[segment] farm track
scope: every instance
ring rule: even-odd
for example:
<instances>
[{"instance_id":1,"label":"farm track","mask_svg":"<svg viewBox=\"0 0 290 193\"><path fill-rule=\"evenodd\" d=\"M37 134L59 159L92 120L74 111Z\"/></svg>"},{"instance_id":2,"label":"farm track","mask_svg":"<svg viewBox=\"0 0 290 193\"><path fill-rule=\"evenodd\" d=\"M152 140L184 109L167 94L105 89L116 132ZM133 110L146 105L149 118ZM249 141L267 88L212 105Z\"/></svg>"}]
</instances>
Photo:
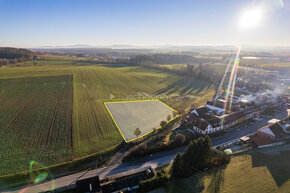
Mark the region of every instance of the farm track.
<instances>
[{"instance_id":1,"label":"farm track","mask_svg":"<svg viewBox=\"0 0 290 193\"><path fill-rule=\"evenodd\" d=\"M74 103L75 105L74 95L75 89L74 79L73 75L71 79L72 83L72 87L71 98L72 104L71 109L72 107L72 112L70 116L70 118L72 121L71 120L70 133L71 133L70 138L70 142L71 156L73 159L74 155L74 151L73 136L74 135L73 124L74 114L73 116L74 112L74 106L75 108Z\"/></svg>"},{"instance_id":2,"label":"farm track","mask_svg":"<svg viewBox=\"0 0 290 193\"><path fill-rule=\"evenodd\" d=\"M93 103L93 97L92 97L88 88L82 88L85 89L85 92L88 99L87 102L88 100L89 104L88 106L92 107L96 106L95 105L95 103ZM98 121L94 120L94 128L96 128L96 131L99 138L100 136L101 138L102 134L101 128ZM98 117L96 113L95 108L93 108L92 110L92 114L93 112L94 116L92 116L96 118L94 119L98 119ZM84 82L84 77L82 72L81 74L81 77Z\"/></svg>"},{"instance_id":3,"label":"farm track","mask_svg":"<svg viewBox=\"0 0 290 193\"><path fill-rule=\"evenodd\" d=\"M45 147L46 149L49 144L48 141L49 143L49 140L51 137L53 131L52 131L55 124L57 111L58 111L59 104L61 99L63 95L63 89L61 89L61 90L58 94L58 96L56 100L56 103L53 110L52 119L50 122L50 126L48 128L48 134L46 136Z\"/></svg>"}]
</instances>

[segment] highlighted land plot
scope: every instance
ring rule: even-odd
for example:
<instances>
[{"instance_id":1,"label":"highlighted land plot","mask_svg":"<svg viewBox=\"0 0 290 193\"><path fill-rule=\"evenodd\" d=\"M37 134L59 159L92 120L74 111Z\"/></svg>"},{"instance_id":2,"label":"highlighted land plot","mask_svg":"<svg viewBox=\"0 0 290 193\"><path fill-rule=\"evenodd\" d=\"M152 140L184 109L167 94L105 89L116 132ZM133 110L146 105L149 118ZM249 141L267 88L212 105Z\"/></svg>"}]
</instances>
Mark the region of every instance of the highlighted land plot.
<instances>
[{"instance_id":1,"label":"highlighted land plot","mask_svg":"<svg viewBox=\"0 0 290 193\"><path fill-rule=\"evenodd\" d=\"M173 117L173 113L175 110L158 100L145 100L141 101L131 101L113 102L109 102L105 103L105 105L126 143L127 142L137 139L136 130L138 127L140 131L138 137L144 136L152 132L154 128L159 129L161 121L166 121L169 114L172 118L170 121L176 117Z\"/></svg>"}]
</instances>

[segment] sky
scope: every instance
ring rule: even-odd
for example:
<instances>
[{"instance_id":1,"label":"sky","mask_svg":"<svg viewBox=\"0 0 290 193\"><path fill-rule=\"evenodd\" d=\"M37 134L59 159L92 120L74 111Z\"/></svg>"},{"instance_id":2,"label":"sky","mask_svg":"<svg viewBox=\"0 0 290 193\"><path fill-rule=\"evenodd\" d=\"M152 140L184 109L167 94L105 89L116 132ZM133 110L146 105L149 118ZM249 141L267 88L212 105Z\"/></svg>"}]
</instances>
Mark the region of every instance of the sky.
<instances>
[{"instance_id":1,"label":"sky","mask_svg":"<svg viewBox=\"0 0 290 193\"><path fill-rule=\"evenodd\" d=\"M97 46L118 45L152 46L157 45L199 46L204 45L246 45L269 46L290 46L290 0L192 0L0 0L0 46L25 47L56 46L64 46L80 44ZM259 9L260 19L254 25L246 28L242 27L241 21L245 14L254 9Z\"/></svg>"}]
</instances>

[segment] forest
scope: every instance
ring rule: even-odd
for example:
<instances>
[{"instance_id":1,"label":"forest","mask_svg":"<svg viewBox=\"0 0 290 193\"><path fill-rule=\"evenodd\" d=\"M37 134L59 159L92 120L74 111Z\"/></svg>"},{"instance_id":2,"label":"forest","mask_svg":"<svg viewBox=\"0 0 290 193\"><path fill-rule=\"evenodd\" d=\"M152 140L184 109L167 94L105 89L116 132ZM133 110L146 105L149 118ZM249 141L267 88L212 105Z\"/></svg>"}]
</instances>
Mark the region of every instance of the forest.
<instances>
[{"instance_id":1,"label":"forest","mask_svg":"<svg viewBox=\"0 0 290 193\"><path fill-rule=\"evenodd\" d=\"M33 57L33 52L29 50L20 48L1 47L0 47L0 66L5 66L10 64L14 64L19 62L23 62L29 60L31 60Z\"/></svg>"}]
</instances>

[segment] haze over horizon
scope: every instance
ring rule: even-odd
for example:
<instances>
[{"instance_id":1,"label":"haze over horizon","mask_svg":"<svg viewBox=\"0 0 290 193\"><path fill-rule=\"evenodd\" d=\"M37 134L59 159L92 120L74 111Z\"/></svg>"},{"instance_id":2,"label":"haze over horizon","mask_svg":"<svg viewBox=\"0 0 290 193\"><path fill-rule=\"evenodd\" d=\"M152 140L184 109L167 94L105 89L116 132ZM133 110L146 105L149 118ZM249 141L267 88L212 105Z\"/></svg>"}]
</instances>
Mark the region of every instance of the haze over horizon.
<instances>
[{"instance_id":1,"label":"haze over horizon","mask_svg":"<svg viewBox=\"0 0 290 193\"><path fill-rule=\"evenodd\" d=\"M0 0L0 20L1 24L0 37L0 46L22 47L26 48L48 46L61 46L82 45L101 46L121 45L144 46L163 46L167 45L180 46L215 46L234 45L273 46L290 46L290 37L288 33L290 29L290 0L285 0L262 0L228 1L224 0L218 1L180 1L174 0L166 1L142 0L138 1L128 0L121 1L107 0L94 1L88 0L79 1L73 0L45 0L41 1L29 0L25 1L17 0Z\"/></svg>"}]
</instances>

